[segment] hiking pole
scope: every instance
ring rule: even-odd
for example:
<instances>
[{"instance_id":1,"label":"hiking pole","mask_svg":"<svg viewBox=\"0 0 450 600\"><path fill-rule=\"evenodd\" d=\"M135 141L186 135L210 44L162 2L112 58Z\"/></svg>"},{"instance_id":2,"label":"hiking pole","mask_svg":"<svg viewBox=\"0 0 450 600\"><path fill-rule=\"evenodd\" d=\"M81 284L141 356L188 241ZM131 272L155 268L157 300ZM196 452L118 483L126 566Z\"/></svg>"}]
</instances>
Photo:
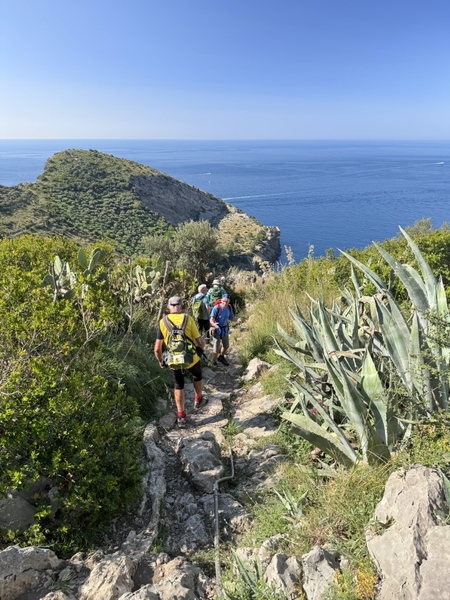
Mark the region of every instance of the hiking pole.
<instances>
[{"instance_id":1,"label":"hiking pole","mask_svg":"<svg viewBox=\"0 0 450 600\"><path fill-rule=\"evenodd\" d=\"M167 283L169 272L169 268L170 262L166 260L165 270L162 287L161 298L161 302L157 317L157 324L160 321L164 307L165 297L165 291Z\"/></svg>"},{"instance_id":2,"label":"hiking pole","mask_svg":"<svg viewBox=\"0 0 450 600\"><path fill-rule=\"evenodd\" d=\"M199 357L204 360L207 365L212 366L213 366L213 362L208 358L204 350L199 348L200 347L196 347L196 351Z\"/></svg>"},{"instance_id":3,"label":"hiking pole","mask_svg":"<svg viewBox=\"0 0 450 600\"><path fill-rule=\"evenodd\" d=\"M231 445L229 449L230 451L231 475L216 480L213 487L214 499L214 508L215 530L214 542L215 550L215 560L216 582L217 594L219 598L222 592L221 578L220 549L219 515L218 499L219 497L219 484L224 481L234 478L234 465Z\"/></svg>"}]
</instances>

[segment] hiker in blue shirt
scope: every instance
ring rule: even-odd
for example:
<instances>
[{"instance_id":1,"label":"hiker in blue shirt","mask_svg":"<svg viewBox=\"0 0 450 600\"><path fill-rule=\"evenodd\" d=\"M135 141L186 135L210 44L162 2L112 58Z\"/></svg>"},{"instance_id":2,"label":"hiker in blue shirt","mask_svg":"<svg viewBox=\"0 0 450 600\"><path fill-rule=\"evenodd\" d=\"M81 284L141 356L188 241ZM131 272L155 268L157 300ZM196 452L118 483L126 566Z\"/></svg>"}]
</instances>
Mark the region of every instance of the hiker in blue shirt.
<instances>
[{"instance_id":1,"label":"hiker in blue shirt","mask_svg":"<svg viewBox=\"0 0 450 600\"><path fill-rule=\"evenodd\" d=\"M212 354L213 358L213 362L216 366L218 361L227 367L229 363L225 356L229 347L229 328L228 324L230 320L241 324L241 319L236 317L235 316L233 310L229 304L229 299L228 294L222 297L220 304L214 305L211 311L210 323L212 328L214 331L213 346L213 350Z\"/></svg>"}]
</instances>

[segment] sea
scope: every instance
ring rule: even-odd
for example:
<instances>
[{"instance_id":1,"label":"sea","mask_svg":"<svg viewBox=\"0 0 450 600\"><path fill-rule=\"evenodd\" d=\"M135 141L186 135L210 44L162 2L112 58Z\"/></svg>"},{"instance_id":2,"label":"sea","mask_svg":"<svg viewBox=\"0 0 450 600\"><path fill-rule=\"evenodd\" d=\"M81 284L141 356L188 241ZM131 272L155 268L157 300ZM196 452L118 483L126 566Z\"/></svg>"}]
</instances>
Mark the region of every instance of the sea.
<instances>
[{"instance_id":1,"label":"sea","mask_svg":"<svg viewBox=\"0 0 450 600\"><path fill-rule=\"evenodd\" d=\"M264 224L281 228L281 245L292 250L295 260L299 261L311 252L316 256L324 255L327 249L364 248L373 241L380 241L398 234L398 226L408 226L423 218L430 218L435 229L450 220L450 141L329 141L121 140L4 140L0 141L0 185L11 186L24 182L34 182L43 170L46 160L56 152L70 148L93 149L147 165L217 196L255 217ZM284 251L280 262L287 260Z\"/></svg>"}]
</instances>

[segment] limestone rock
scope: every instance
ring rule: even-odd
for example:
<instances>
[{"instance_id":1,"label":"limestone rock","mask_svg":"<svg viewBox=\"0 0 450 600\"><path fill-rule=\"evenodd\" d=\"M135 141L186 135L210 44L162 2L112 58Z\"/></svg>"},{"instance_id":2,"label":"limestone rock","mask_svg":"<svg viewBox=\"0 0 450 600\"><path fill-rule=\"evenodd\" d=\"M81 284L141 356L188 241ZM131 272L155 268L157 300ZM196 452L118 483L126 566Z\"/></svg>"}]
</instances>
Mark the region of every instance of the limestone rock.
<instances>
[{"instance_id":1,"label":"limestone rock","mask_svg":"<svg viewBox=\"0 0 450 600\"><path fill-rule=\"evenodd\" d=\"M117 600L124 594L133 590L133 577L135 565L129 557L121 553L117 553L106 557L94 567L86 582L82 586L81 591L80 600Z\"/></svg>"},{"instance_id":2,"label":"limestone rock","mask_svg":"<svg viewBox=\"0 0 450 600\"><path fill-rule=\"evenodd\" d=\"M218 498L218 507L221 536L228 538L238 533L244 532L247 528L250 522L250 516L242 505L234 498L229 494L221 493ZM214 495L208 495L203 498L203 505L205 513L209 517L212 527L214 524Z\"/></svg>"},{"instance_id":3,"label":"limestone rock","mask_svg":"<svg viewBox=\"0 0 450 600\"><path fill-rule=\"evenodd\" d=\"M13 530L25 530L33 523L36 510L36 508L20 495L16 492L12 491L7 494L7 496L0 500L0 527Z\"/></svg>"},{"instance_id":4,"label":"limestone rock","mask_svg":"<svg viewBox=\"0 0 450 600\"><path fill-rule=\"evenodd\" d=\"M366 533L368 549L374 560L382 579L379 595L380 600L409 600L415 598L426 599L439 598L439 600L450 599L450 588L443 583L448 575L450 540L450 527L442 525L441 516L448 514L448 507L444 498L440 476L436 470L417 465L406 471L401 470L392 474L387 482L384 495L375 512L376 521L386 528L378 534L371 526Z\"/></svg>"},{"instance_id":5,"label":"limestone rock","mask_svg":"<svg viewBox=\"0 0 450 600\"><path fill-rule=\"evenodd\" d=\"M198 489L207 493L212 493L215 481L223 476L224 468L221 459L220 447L216 441L215 437L210 431L204 431L199 438L184 438L180 445L179 452L179 456L185 471L192 482Z\"/></svg>"},{"instance_id":6,"label":"limestone rock","mask_svg":"<svg viewBox=\"0 0 450 600\"><path fill-rule=\"evenodd\" d=\"M448 580L445 576L449 569L450 561L450 526L441 526L433 527L428 531L425 542L427 550L427 556L421 566L420 572L422 580L418 598L418 600L450 600L450 588L448 584Z\"/></svg>"},{"instance_id":7,"label":"limestone rock","mask_svg":"<svg viewBox=\"0 0 450 600\"><path fill-rule=\"evenodd\" d=\"M245 381L250 381L255 378L260 376L262 372L270 368L271 364L264 361L256 357L249 362L247 367L244 371L242 378Z\"/></svg>"},{"instance_id":8,"label":"limestone rock","mask_svg":"<svg viewBox=\"0 0 450 600\"><path fill-rule=\"evenodd\" d=\"M283 593L288 598L293 598L298 597L298 593L302 572L301 563L294 557L289 557L285 554L281 553L277 553L273 557L265 573L265 579L270 586Z\"/></svg>"},{"instance_id":9,"label":"limestone rock","mask_svg":"<svg viewBox=\"0 0 450 600\"><path fill-rule=\"evenodd\" d=\"M201 570L193 565L183 558L178 557L173 560L165 564L160 565L155 571L153 577L153 583L142 587L136 592L124 595L120 600L156 600L195 600L199 597L205 597L205 594L199 594L203 589L202 583Z\"/></svg>"},{"instance_id":10,"label":"limestone rock","mask_svg":"<svg viewBox=\"0 0 450 600\"><path fill-rule=\"evenodd\" d=\"M306 595L307 600L322 600L322 597L326 590L333 584L335 573L339 566L336 557L331 553L322 547L316 546L310 552L302 556L302 562L304 574L303 589Z\"/></svg>"},{"instance_id":11,"label":"limestone rock","mask_svg":"<svg viewBox=\"0 0 450 600\"><path fill-rule=\"evenodd\" d=\"M46 570L57 569L62 563L51 550L34 547L19 548L18 546L11 546L0 552L0 596L1 600L14 600L23 594L31 590L35 590L42 586L45 587L49 578Z\"/></svg>"}]
</instances>

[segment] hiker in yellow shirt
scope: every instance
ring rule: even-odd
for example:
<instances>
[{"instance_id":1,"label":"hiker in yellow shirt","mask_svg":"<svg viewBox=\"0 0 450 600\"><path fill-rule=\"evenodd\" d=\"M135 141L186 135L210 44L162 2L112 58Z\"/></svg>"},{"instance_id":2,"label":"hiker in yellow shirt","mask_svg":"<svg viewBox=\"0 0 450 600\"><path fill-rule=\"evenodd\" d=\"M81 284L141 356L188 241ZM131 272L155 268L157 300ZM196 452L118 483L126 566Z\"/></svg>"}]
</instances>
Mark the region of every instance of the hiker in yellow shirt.
<instances>
[{"instance_id":1,"label":"hiker in yellow shirt","mask_svg":"<svg viewBox=\"0 0 450 600\"><path fill-rule=\"evenodd\" d=\"M184 371L187 370L192 374L195 394L194 410L198 410L206 404L207 400L202 393L202 372L199 354L194 353L192 362L183 369L171 369L174 377L174 396L177 409L177 423L179 428L185 428L186 424L186 420L184 382ZM181 297L175 296L169 299L167 307L169 314L167 317L172 325L177 328L181 326L186 315L187 318L185 333L186 337L194 342L197 350L202 355L205 345L205 343L199 332L193 317L183 314L183 303ZM161 367L166 369L167 365L163 358L163 351L168 342L169 336L169 331L165 323L164 318L159 321L156 339L154 347L154 353Z\"/></svg>"}]
</instances>

